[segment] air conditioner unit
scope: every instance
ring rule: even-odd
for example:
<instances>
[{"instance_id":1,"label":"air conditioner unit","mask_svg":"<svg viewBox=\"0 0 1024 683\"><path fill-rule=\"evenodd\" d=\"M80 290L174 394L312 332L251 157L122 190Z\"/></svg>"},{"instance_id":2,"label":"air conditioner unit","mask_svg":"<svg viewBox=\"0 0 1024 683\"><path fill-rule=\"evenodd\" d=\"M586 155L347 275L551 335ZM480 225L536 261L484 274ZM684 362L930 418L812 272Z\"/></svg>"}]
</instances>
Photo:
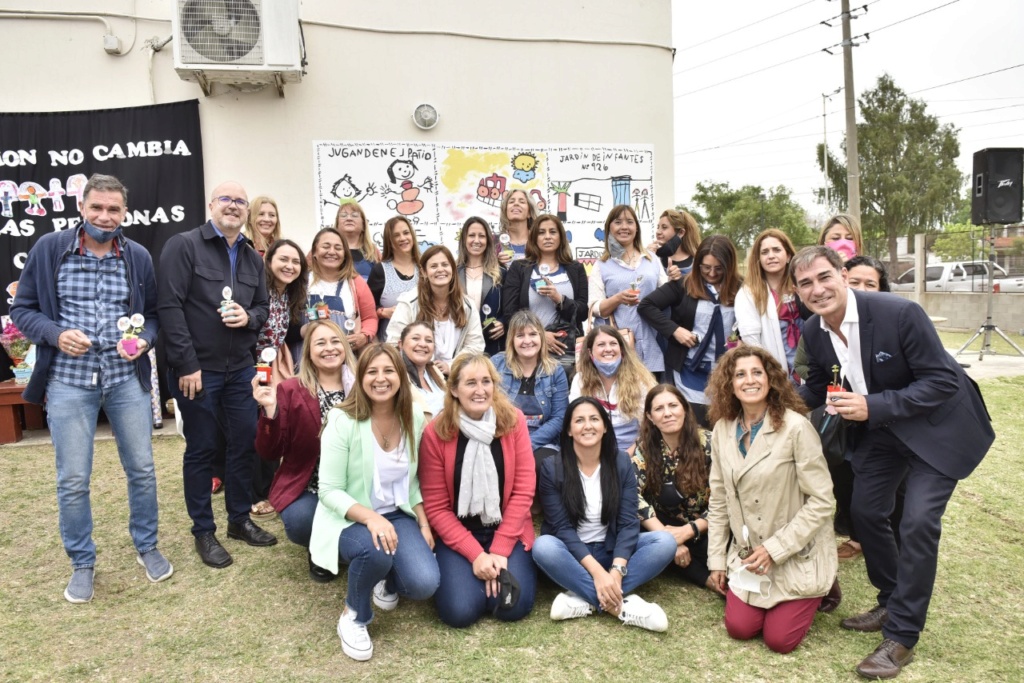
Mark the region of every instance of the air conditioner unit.
<instances>
[{"instance_id":1,"label":"air conditioner unit","mask_svg":"<svg viewBox=\"0 0 1024 683\"><path fill-rule=\"evenodd\" d=\"M210 95L211 84L215 82L234 84L275 84L282 97L284 83L300 83L303 73L304 48L299 20L299 0L177 0L172 22L175 69L181 79L199 83L204 93Z\"/></svg>"}]
</instances>

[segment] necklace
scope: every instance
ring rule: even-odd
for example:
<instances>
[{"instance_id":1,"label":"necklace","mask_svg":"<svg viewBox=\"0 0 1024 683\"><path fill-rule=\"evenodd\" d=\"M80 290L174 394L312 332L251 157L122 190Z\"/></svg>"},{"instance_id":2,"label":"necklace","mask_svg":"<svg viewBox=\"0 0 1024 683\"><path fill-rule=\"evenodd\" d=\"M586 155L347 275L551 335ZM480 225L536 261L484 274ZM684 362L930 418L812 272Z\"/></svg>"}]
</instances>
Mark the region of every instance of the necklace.
<instances>
[{"instance_id":1,"label":"necklace","mask_svg":"<svg viewBox=\"0 0 1024 683\"><path fill-rule=\"evenodd\" d=\"M741 418L741 424L745 431L749 431L753 428L761 424L764 420L768 412L767 407L759 418L748 426L746 420L745 413Z\"/></svg>"},{"instance_id":2,"label":"necklace","mask_svg":"<svg viewBox=\"0 0 1024 683\"><path fill-rule=\"evenodd\" d=\"M383 443L382 446L385 451L389 451L391 441L389 437L395 430L395 423L393 422L386 436L381 428L375 425L373 420L371 417L371 429L376 428L376 433Z\"/></svg>"},{"instance_id":3,"label":"necklace","mask_svg":"<svg viewBox=\"0 0 1024 683\"><path fill-rule=\"evenodd\" d=\"M483 265L474 266L470 265L465 265L466 269L477 270L482 269Z\"/></svg>"}]
</instances>

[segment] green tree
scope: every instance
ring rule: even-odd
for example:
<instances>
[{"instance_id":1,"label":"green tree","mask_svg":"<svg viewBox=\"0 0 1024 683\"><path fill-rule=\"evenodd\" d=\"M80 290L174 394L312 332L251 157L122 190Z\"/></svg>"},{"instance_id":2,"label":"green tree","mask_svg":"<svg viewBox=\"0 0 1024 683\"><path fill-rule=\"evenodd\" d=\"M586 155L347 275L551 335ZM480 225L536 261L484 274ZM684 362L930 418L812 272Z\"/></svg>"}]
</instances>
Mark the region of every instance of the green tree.
<instances>
[{"instance_id":1,"label":"green tree","mask_svg":"<svg viewBox=\"0 0 1024 683\"><path fill-rule=\"evenodd\" d=\"M897 238L937 229L962 206L959 193L964 178L955 165L959 153L958 130L949 124L940 125L937 118L928 114L924 100L912 99L886 74L879 78L875 88L865 92L858 101L863 122L857 125L858 139L862 224L865 239L878 250L879 243L884 243L892 268L897 260ZM829 152L828 176L832 189L830 193L842 210L846 208L847 184L844 139L842 160ZM821 168L822 146L816 147L816 159Z\"/></svg>"},{"instance_id":2,"label":"green tree","mask_svg":"<svg viewBox=\"0 0 1024 683\"><path fill-rule=\"evenodd\" d=\"M966 223L952 223L944 226L943 232L936 237L931 249L944 260L950 261L965 260L979 258L980 248L980 235L974 232L974 226Z\"/></svg>"},{"instance_id":3,"label":"green tree","mask_svg":"<svg viewBox=\"0 0 1024 683\"><path fill-rule=\"evenodd\" d=\"M682 206L696 217L702 217L701 226L703 235L720 234L728 236L740 250L747 249L758 233L767 228L777 228L785 232L796 245L813 244L815 237L808 225L803 208L792 197L789 189L782 185L766 190L759 186L747 185L737 189L731 188L728 183L708 182L698 183L692 199L695 205L694 210Z\"/></svg>"}]
</instances>

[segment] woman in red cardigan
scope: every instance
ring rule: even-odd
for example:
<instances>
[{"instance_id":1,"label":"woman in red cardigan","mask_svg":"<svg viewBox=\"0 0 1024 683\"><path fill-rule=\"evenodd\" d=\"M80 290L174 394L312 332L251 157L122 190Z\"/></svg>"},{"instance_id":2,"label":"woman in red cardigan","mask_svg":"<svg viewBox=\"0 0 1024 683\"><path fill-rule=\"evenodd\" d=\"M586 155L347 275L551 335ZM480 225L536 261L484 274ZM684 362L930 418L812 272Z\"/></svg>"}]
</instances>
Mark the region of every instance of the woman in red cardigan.
<instances>
[{"instance_id":1,"label":"woman in red cardigan","mask_svg":"<svg viewBox=\"0 0 1024 683\"><path fill-rule=\"evenodd\" d=\"M443 411L425 428L420 447L419 479L426 515L436 538L435 552L441 575L440 586L434 596L440 619L452 627L468 627L487 611L504 621L516 621L526 616L533 607L537 574L529 552L535 536L530 511L536 486L534 457L525 418L501 391L499 376L489 359L481 354L462 354L453 361Z\"/></svg>"},{"instance_id":2,"label":"woman in red cardigan","mask_svg":"<svg viewBox=\"0 0 1024 683\"><path fill-rule=\"evenodd\" d=\"M355 358L341 329L331 320L317 320L309 324L303 346L299 375L275 385L259 385L258 376L253 378L253 396L261 407L255 444L256 451L264 459L282 459L270 488L269 501L279 513L290 541L308 548L313 518L318 500L317 492L321 426L328 411L344 399L355 381ZM310 577L316 582L326 582L335 578L334 574L314 564L309 560Z\"/></svg>"}]
</instances>

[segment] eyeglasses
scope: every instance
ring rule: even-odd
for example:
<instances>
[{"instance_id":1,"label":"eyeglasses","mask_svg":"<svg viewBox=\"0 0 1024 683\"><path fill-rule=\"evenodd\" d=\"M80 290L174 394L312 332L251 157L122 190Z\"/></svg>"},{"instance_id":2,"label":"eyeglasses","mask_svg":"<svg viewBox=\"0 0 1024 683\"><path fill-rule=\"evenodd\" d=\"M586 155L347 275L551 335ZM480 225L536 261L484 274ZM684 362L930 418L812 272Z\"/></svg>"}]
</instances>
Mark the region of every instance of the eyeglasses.
<instances>
[{"instance_id":1,"label":"eyeglasses","mask_svg":"<svg viewBox=\"0 0 1024 683\"><path fill-rule=\"evenodd\" d=\"M701 264L700 269L701 273L706 274L723 273L725 269L722 265L712 266Z\"/></svg>"},{"instance_id":2,"label":"eyeglasses","mask_svg":"<svg viewBox=\"0 0 1024 683\"><path fill-rule=\"evenodd\" d=\"M245 208L249 206L248 200L241 198L234 198L227 196L221 196L216 198L218 203L223 206L227 206L233 203L240 208Z\"/></svg>"}]
</instances>

